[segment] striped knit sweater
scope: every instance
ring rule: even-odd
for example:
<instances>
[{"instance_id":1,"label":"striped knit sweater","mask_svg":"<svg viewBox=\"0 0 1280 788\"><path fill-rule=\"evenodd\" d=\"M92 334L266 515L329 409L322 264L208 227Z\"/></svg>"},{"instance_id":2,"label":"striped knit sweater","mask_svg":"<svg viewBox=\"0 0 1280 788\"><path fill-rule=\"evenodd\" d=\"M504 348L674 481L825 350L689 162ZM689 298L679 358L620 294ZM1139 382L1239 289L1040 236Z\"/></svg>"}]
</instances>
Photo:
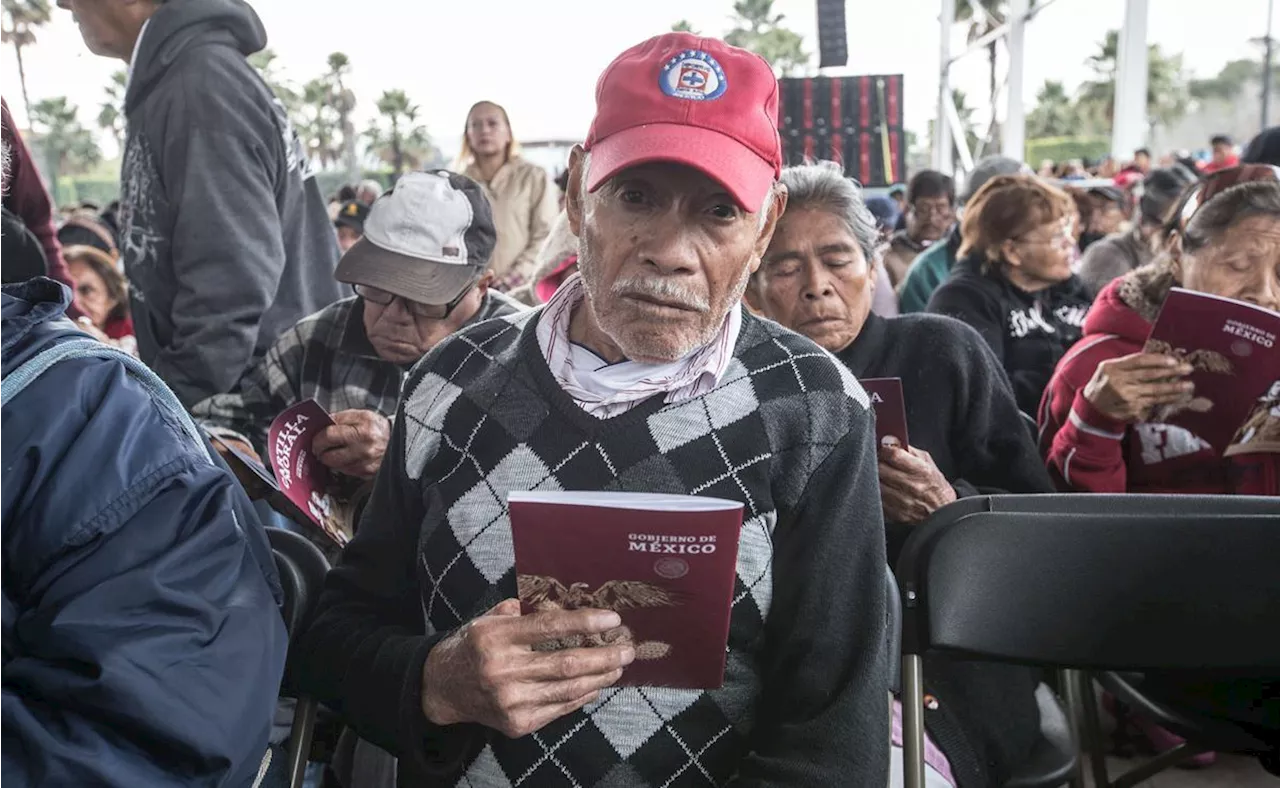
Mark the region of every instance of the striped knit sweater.
<instances>
[{"instance_id":1,"label":"striped knit sweater","mask_svg":"<svg viewBox=\"0 0 1280 788\"><path fill-rule=\"evenodd\" d=\"M715 390L669 405L659 395L620 415L600 420L582 411L555 382L535 339L536 312L487 322L464 330L435 350L414 372L407 385L390 447L358 533L327 582L319 616L298 646L304 686L340 710L362 736L400 756L400 784L474 786L883 785L887 776L888 736L883 534L872 423L865 394L849 372L818 346L769 322L746 316L729 369ZM515 591L507 492L539 489L647 491L737 499L745 504L724 686L710 691L639 688L608 689L598 701L515 741L478 725L432 726L421 713L422 668L428 651L439 639Z\"/></svg>"}]
</instances>

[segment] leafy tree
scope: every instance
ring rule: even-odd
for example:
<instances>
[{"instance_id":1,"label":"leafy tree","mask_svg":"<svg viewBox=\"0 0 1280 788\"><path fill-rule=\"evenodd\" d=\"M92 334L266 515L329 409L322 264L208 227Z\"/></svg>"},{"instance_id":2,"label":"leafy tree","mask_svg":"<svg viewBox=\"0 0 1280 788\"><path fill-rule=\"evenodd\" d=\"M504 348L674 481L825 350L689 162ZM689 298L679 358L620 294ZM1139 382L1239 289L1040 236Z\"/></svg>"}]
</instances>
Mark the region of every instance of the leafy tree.
<instances>
[{"instance_id":1,"label":"leafy tree","mask_svg":"<svg viewBox=\"0 0 1280 788\"><path fill-rule=\"evenodd\" d=\"M48 180L53 185L56 199L59 177L82 174L99 163L103 157L92 132L79 122L77 108L67 102L66 97L55 97L42 100L32 106L31 125L38 141L45 154Z\"/></svg>"},{"instance_id":2,"label":"leafy tree","mask_svg":"<svg viewBox=\"0 0 1280 788\"><path fill-rule=\"evenodd\" d=\"M299 104L297 128L309 158L317 162L321 169L329 169L340 159L341 151L338 141L341 120L330 100L332 96L331 84L324 77L309 80L303 87Z\"/></svg>"},{"instance_id":3,"label":"leafy tree","mask_svg":"<svg viewBox=\"0 0 1280 788\"><path fill-rule=\"evenodd\" d=\"M686 19L681 19L672 25L671 32L687 32L696 35L700 35L699 31L693 28L692 24Z\"/></svg>"},{"instance_id":4,"label":"leafy tree","mask_svg":"<svg viewBox=\"0 0 1280 788\"><path fill-rule=\"evenodd\" d=\"M1262 63L1249 59L1241 59L1228 62L1215 77L1207 79L1192 79L1189 84L1189 92L1192 98L1203 100L1217 98L1232 99L1239 95L1246 86L1261 79L1262 71Z\"/></svg>"},{"instance_id":5,"label":"leafy tree","mask_svg":"<svg viewBox=\"0 0 1280 788\"><path fill-rule=\"evenodd\" d=\"M781 76L792 74L804 68L809 60L809 55L803 49L803 40L801 36L783 25L784 15L773 13L773 0L738 0L734 4L734 28L723 38L727 43L750 50L764 58Z\"/></svg>"},{"instance_id":6,"label":"leafy tree","mask_svg":"<svg viewBox=\"0 0 1280 788\"><path fill-rule=\"evenodd\" d=\"M345 168L354 178L359 172L356 147L357 136L351 115L356 105L355 94L344 84L344 79L351 71L350 61L347 55L341 52L333 52L327 58L328 71L325 76L328 84L328 101L337 117L337 125L342 137L342 160Z\"/></svg>"},{"instance_id":7,"label":"leafy tree","mask_svg":"<svg viewBox=\"0 0 1280 788\"><path fill-rule=\"evenodd\" d=\"M111 134L119 150L123 150L123 142L126 124L125 99L127 80L127 72L123 70L117 70L112 73L109 83L105 89L107 99L100 106L100 110L97 117L97 125Z\"/></svg>"},{"instance_id":8,"label":"leafy tree","mask_svg":"<svg viewBox=\"0 0 1280 788\"><path fill-rule=\"evenodd\" d=\"M1165 55L1157 43L1148 46L1148 83L1146 109L1149 122L1167 125L1185 114L1189 98L1188 86L1184 75L1181 55ZM1096 131L1109 134L1114 114L1115 90L1118 56L1118 32L1110 29L1099 46L1098 51L1087 59L1086 64L1094 71L1096 78L1083 84L1080 90L1078 102L1082 115Z\"/></svg>"},{"instance_id":9,"label":"leafy tree","mask_svg":"<svg viewBox=\"0 0 1280 788\"><path fill-rule=\"evenodd\" d=\"M1026 122L1027 136L1031 139L1067 136L1079 130L1081 124L1078 112L1072 99L1060 81L1046 80L1036 97L1036 105L1027 115Z\"/></svg>"},{"instance_id":10,"label":"leafy tree","mask_svg":"<svg viewBox=\"0 0 1280 788\"><path fill-rule=\"evenodd\" d=\"M0 41L12 44L14 48L25 111L30 119L33 108L28 95L23 57L23 50L36 42L35 32L50 21L51 11L48 0L2 0L2 14L3 18L0 22Z\"/></svg>"},{"instance_id":11,"label":"leafy tree","mask_svg":"<svg viewBox=\"0 0 1280 788\"><path fill-rule=\"evenodd\" d=\"M296 86L283 75L276 63L278 57L272 49L266 48L249 56L247 61L258 70L264 81L275 96L284 106L291 117L297 113L302 101L302 97Z\"/></svg>"},{"instance_id":12,"label":"leafy tree","mask_svg":"<svg viewBox=\"0 0 1280 788\"><path fill-rule=\"evenodd\" d=\"M418 107L412 103L405 92L397 89L385 91L375 105L383 122L373 121L365 134L369 152L392 167L393 179L397 179L407 168L417 168L440 159L440 153L435 148L425 126L418 124Z\"/></svg>"}]
</instances>

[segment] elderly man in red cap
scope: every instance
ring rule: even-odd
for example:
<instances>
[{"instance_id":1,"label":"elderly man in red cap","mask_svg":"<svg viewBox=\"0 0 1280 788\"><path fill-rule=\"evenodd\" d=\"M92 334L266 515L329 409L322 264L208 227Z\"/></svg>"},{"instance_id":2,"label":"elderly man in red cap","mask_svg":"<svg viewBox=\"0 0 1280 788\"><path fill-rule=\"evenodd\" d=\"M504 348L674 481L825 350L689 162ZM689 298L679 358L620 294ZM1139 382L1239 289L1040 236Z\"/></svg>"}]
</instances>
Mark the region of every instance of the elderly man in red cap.
<instances>
[{"instance_id":1,"label":"elderly man in red cap","mask_svg":"<svg viewBox=\"0 0 1280 788\"><path fill-rule=\"evenodd\" d=\"M777 124L777 82L762 58L712 39L673 32L624 51L605 71L596 86L597 112L585 144L572 152L566 211L580 243L579 274L567 280L543 309L466 328L436 348L408 380L384 463L357 535L327 582L320 613L296 647L302 685L341 713L360 735L400 756L400 783L475 786L884 785L888 772L888 659L885 639L884 542L872 421L866 395L850 373L812 342L743 311L739 301L786 205ZM674 493L731 499L743 503L722 685L707 689L615 685L637 654L634 646L600 636L620 626L618 613L596 609L522 611L517 592L508 494L534 489Z\"/></svg>"}]
</instances>

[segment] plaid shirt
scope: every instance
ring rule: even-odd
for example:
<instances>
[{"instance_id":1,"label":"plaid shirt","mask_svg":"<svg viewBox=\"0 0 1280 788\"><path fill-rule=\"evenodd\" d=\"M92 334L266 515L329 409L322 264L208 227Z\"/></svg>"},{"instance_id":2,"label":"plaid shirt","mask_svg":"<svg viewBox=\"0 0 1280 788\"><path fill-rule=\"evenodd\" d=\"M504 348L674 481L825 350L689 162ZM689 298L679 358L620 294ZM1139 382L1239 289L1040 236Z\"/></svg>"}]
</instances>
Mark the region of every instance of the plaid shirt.
<instances>
[{"instance_id":1,"label":"plaid shirt","mask_svg":"<svg viewBox=\"0 0 1280 788\"><path fill-rule=\"evenodd\" d=\"M264 452L269 424L286 408L311 398L331 413L351 409L373 410L390 419L394 416L410 365L404 366L379 358L364 332L362 299L353 296L335 303L300 321L282 335L266 354L244 375L235 391L207 398L192 408L192 415L206 426L231 431L247 439L259 452ZM466 325L523 311L524 307L501 293L489 289L479 311Z\"/></svg>"}]
</instances>

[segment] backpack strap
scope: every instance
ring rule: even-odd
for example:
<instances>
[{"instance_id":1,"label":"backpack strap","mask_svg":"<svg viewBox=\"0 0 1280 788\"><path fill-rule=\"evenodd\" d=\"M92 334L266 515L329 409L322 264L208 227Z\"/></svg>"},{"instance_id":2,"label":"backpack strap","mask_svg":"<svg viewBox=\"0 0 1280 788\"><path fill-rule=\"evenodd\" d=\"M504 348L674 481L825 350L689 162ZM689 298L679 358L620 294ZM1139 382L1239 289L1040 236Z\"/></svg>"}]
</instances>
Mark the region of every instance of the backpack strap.
<instances>
[{"instance_id":1,"label":"backpack strap","mask_svg":"<svg viewBox=\"0 0 1280 788\"><path fill-rule=\"evenodd\" d=\"M37 378L57 363L67 360L85 358L95 358L118 361L135 380L141 384L164 416L183 431L194 445L199 446L203 454L212 461L209 449L200 432L173 392L142 362L121 350L92 339L85 338L61 342L41 352L18 367L0 382L0 406L5 406Z\"/></svg>"}]
</instances>

